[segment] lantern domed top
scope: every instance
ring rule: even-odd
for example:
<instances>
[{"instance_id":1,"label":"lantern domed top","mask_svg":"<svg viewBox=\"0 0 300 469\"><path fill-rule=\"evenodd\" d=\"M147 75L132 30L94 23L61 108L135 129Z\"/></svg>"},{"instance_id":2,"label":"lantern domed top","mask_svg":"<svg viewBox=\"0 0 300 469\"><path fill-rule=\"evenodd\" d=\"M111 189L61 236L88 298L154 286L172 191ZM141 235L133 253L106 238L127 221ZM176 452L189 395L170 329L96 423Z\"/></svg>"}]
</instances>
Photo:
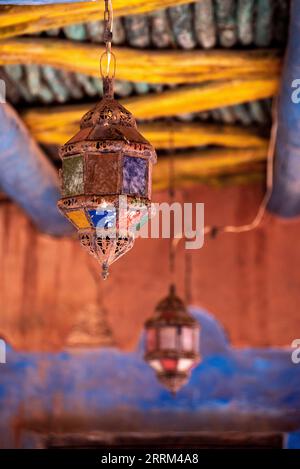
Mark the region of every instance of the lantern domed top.
<instances>
[{"instance_id":1,"label":"lantern domed top","mask_svg":"<svg viewBox=\"0 0 300 469\"><path fill-rule=\"evenodd\" d=\"M146 323L146 327L150 327L154 325L160 326L169 325L176 325L197 326L198 324L196 320L188 313L186 306L182 300L178 297L176 293L175 286L171 284L169 294L159 302L156 308L154 317L149 319Z\"/></svg>"},{"instance_id":2,"label":"lantern domed top","mask_svg":"<svg viewBox=\"0 0 300 469\"><path fill-rule=\"evenodd\" d=\"M141 156L141 151L145 159L150 160L153 165L157 160L156 152L152 146L140 133L137 129L136 121L134 117L127 109L114 99L113 92L113 82L111 78L104 78L104 94L102 100L98 103L81 118L80 125L80 129L60 150L60 157L75 155L82 152L93 151L114 152L122 150L124 152L128 151L132 154L136 152Z\"/></svg>"}]
</instances>

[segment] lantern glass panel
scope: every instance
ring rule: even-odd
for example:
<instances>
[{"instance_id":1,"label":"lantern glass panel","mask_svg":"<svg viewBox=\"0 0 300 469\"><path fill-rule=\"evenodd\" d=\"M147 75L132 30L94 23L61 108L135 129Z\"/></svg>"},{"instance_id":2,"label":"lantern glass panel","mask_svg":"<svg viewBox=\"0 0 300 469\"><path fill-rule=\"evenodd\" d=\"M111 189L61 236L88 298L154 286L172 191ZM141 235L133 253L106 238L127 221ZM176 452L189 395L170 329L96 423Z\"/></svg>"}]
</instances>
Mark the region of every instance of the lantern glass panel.
<instances>
[{"instance_id":1,"label":"lantern glass panel","mask_svg":"<svg viewBox=\"0 0 300 469\"><path fill-rule=\"evenodd\" d=\"M156 341L156 329L154 328L151 328L147 329L146 337L147 351L150 352L155 351L157 346Z\"/></svg>"},{"instance_id":2,"label":"lantern glass panel","mask_svg":"<svg viewBox=\"0 0 300 469\"><path fill-rule=\"evenodd\" d=\"M164 358L165 359L161 359L161 363L162 367L165 371L176 371L177 367L177 361L176 359Z\"/></svg>"},{"instance_id":3,"label":"lantern glass panel","mask_svg":"<svg viewBox=\"0 0 300 469\"><path fill-rule=\"evenodd\" d=\"M151 360L149 363L149 364L155 371L159 372L163 371L162 365L161 364L159 360Z\"/></svg>"},{"instance_id":4,"label":"lantern glass panel","mask_svg":"<svg viewBox=\"0 0 300 469\"><path fill-rule=\"evenodd\" d=\"M120 158L118 153L108 153L106 154L90 154L85 157L85 171L86 175L85 180L85 192L89 194L112 195L120 193Z\"/></svg>"},{"instance_id":5,"label":"lantern glass panel","mask_svg":"<svg viewBox=\"0 0 300 469\"><path fill-rule=\"evenodd\" d=\"M142 158L133 157L125 156L123 163L123 193L132 195L147 196L147 174L148 170L147 168L148 164L146 160Z\"/></svg>"},{"instance_id":6,"label":"lantern glass panel","mask_svg":"<svg viewBox=\"0 0 300 469\"><path fill-rule=\"evenodd\" d=\"M193 360L192 359L188 359L181 358L178 362L178 371L183 371L181 372L187 371L191 368L193 364Z\"/></svg>"},{"instance_id":7,"label":"lantern glass panel","mask_svg":"<svg viewBox=\"0 0 300 469\"><path fill-rule=\"evenodd\" d=\"M80 210L73 210L66 213L66 215L75 225L78 229L90 228L90 223L83 209Z\"/></svg>"},{"instance_id":8,"label":"lantern glass panel","mask_svg":"<svg viewBox=\"0 0 300 469\"><path fill-rule=\"evenodd\" d=\"M83 194L84 192L83 164L83 159L81 155L77 156L74 156L63 159L62 164L62 168L63 186L62 191L64 197Z\"/></svg>"},{"instance_id":9,"label":"lantern glass panel","mask_svg":"<svg viewBox=\"0 0 300 469\"><path fill-rule=\"evenodd\" d=\"M192 351L193 349L194 336L194 332L192 328L188 327L183 327L181 331L181 349L184 351Z\"/></svg>"},{"instance_id":10,"label":"lantern glass panel","mask_svg":"<svg viewBox=\"0 0 300 469\"><path fill-rule=\"evenodd\" d=\"M200 336L198 327L193 329L194 341L194 345L193 349L195 353L199 353L200 347Z\"/></svg>"},{"instance_id":11,"label":"lantern glass panel","mask_svg":"<svg viewBox=\"0 0 300 469\"><path fill-rule=\"evenodd\" d=\"M128 230L135 231L140 222L144 212L142 209L130 208L129 208L123 212L122 210L119 211L119 215L118 219L120 230L124 229Z\"/></svg>"},{"instance_id":12,"label":"lantern glass panel","mask_svg":"<svg viewBox=\"0 0 300 469\"><path fill-rule=\"evenodd\" d=\"M107 230L115 227L116 223L116 210L108 210L104 209L98 210L93 209L88 211L89 214L93 225L99 230L103 229Z\"/></svg>"},{"instance_id":13,"label":"lantern glass panel","mask_svg":"<svg viewBox=\"0 0 300 469\"><path fill-rule=\"evenodd\" d=\"M148 213L144 213L141 218L139 222L139 224L138 222L135 228L137 232L138 231L141 230L142 227L147 223L148 223L149 218L149 214Z\"/></svg>"},{"instance_id":14,"label":"lantern glass panel","mask_svg":"<svg viewBox=\"0 0 300 469\"><path fill-rule=\"evenodd\" d=\"M159 331L160 343L160 349L163 350L176 350L177 340L176 342L177 334L177 328L175 327L170 326L168 327L161 327Z\"/></svg>"}]
</instances>

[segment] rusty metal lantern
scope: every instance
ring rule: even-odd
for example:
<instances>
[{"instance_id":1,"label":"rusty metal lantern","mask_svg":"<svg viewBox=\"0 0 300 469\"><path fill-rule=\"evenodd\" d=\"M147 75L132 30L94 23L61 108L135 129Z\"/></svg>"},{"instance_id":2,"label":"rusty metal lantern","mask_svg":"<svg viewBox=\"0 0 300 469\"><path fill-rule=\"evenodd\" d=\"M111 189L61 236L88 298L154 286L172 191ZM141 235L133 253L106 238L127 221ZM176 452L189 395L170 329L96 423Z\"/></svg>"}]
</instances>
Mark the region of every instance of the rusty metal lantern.
<instances>
[{"instance_id":1,"label":"rusty metal lantern","mask_svg":"<svg viewBox=\"0 0 300 469\"><path fill-rule=\"evenodd\" d=\"M156 152L150 143L138 132L136 122L132 114L114 99L113 82L114 72L110 77L108 69L105 77L102 71L102 61L100 65L103 82L103 99L82 117L79 132L60 148L60 156L62 160L62 197L58 203L58 208L78 230L80 243L102 264L103 277L106 278L110 265L133 247L135 231L146 221L150 214L152 176L152 165L156 163ZM112 27L110 17L106 10L105 20L108 30L105 31L106 50L105 54L109 63L113 58L115 67L115 58L110 49L111 45Z\"/></svg>"},{"instance_id":2,"label":"rusty metal lantern","mask_svg":"<svg viewBox=\"0 0 300 469\"><path fill-rule=\"evenodd\" d=\"M154 317L148 320L145 324L146 341L145 360L154 370L158 379L166 388L175 393L188 382L192 368L199 363L200 359L199 348L199 333L200 329L199 324L189 313L184 303L176 294L174 285L171 285L168 296L161 301L157 305Z\"/></svg>"}]
</instances>

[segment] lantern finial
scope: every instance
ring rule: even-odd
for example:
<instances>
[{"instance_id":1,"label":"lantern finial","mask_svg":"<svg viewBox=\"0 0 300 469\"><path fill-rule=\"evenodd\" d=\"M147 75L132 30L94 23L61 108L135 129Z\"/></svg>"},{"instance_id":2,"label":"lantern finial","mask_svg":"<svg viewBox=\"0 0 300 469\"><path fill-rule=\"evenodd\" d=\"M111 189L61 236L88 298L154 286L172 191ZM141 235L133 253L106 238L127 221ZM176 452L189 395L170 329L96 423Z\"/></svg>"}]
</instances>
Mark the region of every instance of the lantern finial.
<instances>
[{"instance_id":1,"label":"lantern finial","mask_svg":"<svg viewBox=\"0 0 300 469\"><path fill-rule=\"evenodd\" d=\"M175 397L178 391L187 383L189 376L183 373L184 374L176 374L178 375L170 374L159 374L158 378L162 385L169 390L174 397Z\"/></svg>"},{"instance_id":2,"label":"lantern finial","mask_svg":"<svg viewBox=\"0 0 300 469\"><path fill-rule=\"evenodd\" d=\"M113 99L114 97L114 78L106 76L102 78L103 82L103 94L104 98L109 99Z\"/></svg>"},{"instance_id":3,"label":"lantern finial","mask_svg":"<svg viewBox=\"0 0 300 469\"><path fill-rule=\"evenodd\" d=\"M109 275L109 266L107 262L104 262L102 265L102 277L105 281Z\"/></svg>"}]
</instances>

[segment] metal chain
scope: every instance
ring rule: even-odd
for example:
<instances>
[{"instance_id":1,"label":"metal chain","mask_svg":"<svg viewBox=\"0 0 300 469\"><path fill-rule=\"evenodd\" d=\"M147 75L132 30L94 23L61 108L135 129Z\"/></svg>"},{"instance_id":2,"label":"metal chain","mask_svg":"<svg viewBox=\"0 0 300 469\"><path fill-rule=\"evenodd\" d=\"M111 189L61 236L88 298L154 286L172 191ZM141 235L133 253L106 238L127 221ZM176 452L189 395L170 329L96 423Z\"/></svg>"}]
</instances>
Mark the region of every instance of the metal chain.
<instances>
[{"instance_id":1,"label":"metal chain","mask_svg":"<svg viewBox=\"0 0 300 469\"><path fill-rule=\"evenodd\" d=\"M110 67L111 63L112 56L114 60L114 68L115 70L115 58L111 51L112 46L113 32L113 15L112 0L104 0L105 5L104 12L104 27L103 40L105 44L106 51L102 56L100 62L101 75L103 76L102 69L102 59L105 54L107 60L106 67L106 76L109 76ZM114 70L113 74L114 76Z\"/></svg>"},{"instance_id":2,"label":"metal chain","mask_svg":"<svg viewBox=\"0 0 300 469\"><path fill-rule=\"evenodd\" d=\"M186 305L190 305L192 301L192 261L191 252L190 254L186 248L185 251L185 299Z\"/></svg>"},{"instance_id":3,"label":"metal chain","mask_svg":"<svg viewBox=\"0 0 300 469\"><path fill-rule=\"evenodd\" d=\"M113 19L112 4L111 0L104 0L105 4L104 17L104 28L103 39L105 43L106 47L106 51L109 52L111 51L111 46L113 34L112 32L113 24Z\"/></svg>"},{"instance_id":4,"label":"metal chain","mask_svg":"<svg viewBox=\"0 0 300 469\"><path fill-rule=\"evenodd\" d=\"M169 155L169 185L168 189L169 197L169 201L170 205L174 203L175 189L175 175L174 152L174 134L173 121L169 121L170 134L169 147L168 151ZM175 244L174 221L174 217L173 222L171 226L170 240L169 247L169 263L171 282L173 285L175 282Z\"/></svg>"},{"instance_id":5,"label":"metal chain","mask_svg":"<svg viewBox=\"0 0 300 469\"><path fill-rule=\"evenodd\" d=\"M175 196L175 171L174 142L175 136L174 121L170 119L169 123L169 127L170 131L168 155L169 155L169 185L168 187L169 201L171 205L174 202ZM192 298L191 286L192 272L192 261L191 254L185 250L184 261L185 261L184 282L185 297L185 301L187 305L191 304ZM171 282L175 287L176 280L175 276L176 264L176 249L179 239L175 238L174 225L174 219L173 217L172 232L170 237L169 252L169 262L170 270Z\"/></svg>"}]
</instances>

